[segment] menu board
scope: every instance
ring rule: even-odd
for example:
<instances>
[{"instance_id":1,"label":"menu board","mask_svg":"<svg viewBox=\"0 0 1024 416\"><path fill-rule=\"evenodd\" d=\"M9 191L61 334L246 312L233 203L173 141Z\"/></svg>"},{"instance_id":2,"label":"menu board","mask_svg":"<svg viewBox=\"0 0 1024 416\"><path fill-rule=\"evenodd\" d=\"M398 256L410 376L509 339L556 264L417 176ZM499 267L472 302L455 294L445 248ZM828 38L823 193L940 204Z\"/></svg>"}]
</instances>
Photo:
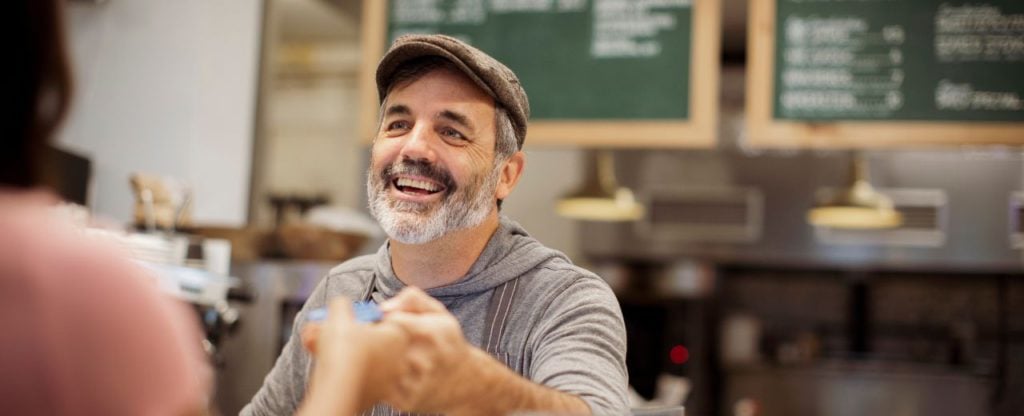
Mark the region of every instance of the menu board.
<instances>
[{"instance_id":1,"label":"menu board","mask_svg":"<svg viewBox=\"0 0 1024 416\"><path fill-rule=\"evenodd\" d=\"M368 0L365 4L364 53L364 105L371 110L364 118L364 134L371 138L375 129L377 102L372 76L376 64L389 44L400 35L414 33L437 33L451 35L479 48L503 62L518 75L530 99L531 113L527 144L572 144L588 146L639 147L706 147L714 144L718 70L719 0Z\"/></svg>"},{"instance_id":2,"label":"menu board","mask_svg":"<svg viewBox=\"0 0 1024 416\"><path fill-rule=\"evenodd\" d=\"M748 45L748 140L753 145L835 147L897 147L936 144L1024 144L1024 2L1016 0L949 1L945 0L774 0L751 2L750 41Z\"/></svg>"}]
</instances>

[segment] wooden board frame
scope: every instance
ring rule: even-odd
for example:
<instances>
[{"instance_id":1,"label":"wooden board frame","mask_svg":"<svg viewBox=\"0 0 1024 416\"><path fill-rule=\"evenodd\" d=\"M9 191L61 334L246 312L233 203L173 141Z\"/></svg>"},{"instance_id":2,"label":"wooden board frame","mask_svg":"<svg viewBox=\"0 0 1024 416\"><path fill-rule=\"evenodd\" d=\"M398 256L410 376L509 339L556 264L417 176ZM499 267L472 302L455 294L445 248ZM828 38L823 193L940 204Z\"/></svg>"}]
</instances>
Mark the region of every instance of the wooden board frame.
<instances>
[{"instance_id":1,"label":"wooden board frame","mask_svg":"<svg viewBox=\"0 0 1024 416\"><path fill-rule=\"evenodd\" d=\"M800 122L775 120L773 113L775 37L776 0L749 0L748 51L746 83L746 120L747 132L744 144L752 147L815 148L844 149L915 148L962 145L1024 145L1024 123L996 122L860 121L821 122L817 121Z\"/></svg>"},{"instance_id":2,"label":"wooden board frame","mask_svg":"<svg viewBox=\"0 0 1024 416\"><path fill-rule=\"evenodd\" d=\"M659 120L589 120L529 121L526 146L567 146L633 148L709 148L717 145L718 95L720 72L721 0L694 0L692 11L693 24L689 89L689 119L685 121ZM387 9L389 0L363 0L362 69L360 75L360 135L369 143L376 133L379 106L374 75L377 64L387 48Z\"/></svg>"}]
</instances>

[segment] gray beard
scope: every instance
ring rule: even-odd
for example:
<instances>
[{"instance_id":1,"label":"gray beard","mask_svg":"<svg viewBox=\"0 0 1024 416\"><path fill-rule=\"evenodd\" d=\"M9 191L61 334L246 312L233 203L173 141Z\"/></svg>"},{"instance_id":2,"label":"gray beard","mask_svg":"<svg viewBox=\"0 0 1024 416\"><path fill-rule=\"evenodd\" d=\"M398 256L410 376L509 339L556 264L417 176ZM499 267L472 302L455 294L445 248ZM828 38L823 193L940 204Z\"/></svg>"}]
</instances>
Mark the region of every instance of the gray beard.
<instances>
[{"instance_id":1,"label":"gray beard","mask_svg":"<svg viewBox=\"0 0 1024 416\"><path fill-rule=\"evenodd\" d=\"M375 218L390 238L405 244L425 244L457 230L472 228L481 224L496 206L494 194L500 175L500 163L497 163L489 174L479 175L463 186L457 187L454 193L445 196L434 206L412 202L395 200L388 197L388 192L391 184L383 179L375 167L371 166L367 181L368 203L371 215Z\"/></svg>"}]
</instances>

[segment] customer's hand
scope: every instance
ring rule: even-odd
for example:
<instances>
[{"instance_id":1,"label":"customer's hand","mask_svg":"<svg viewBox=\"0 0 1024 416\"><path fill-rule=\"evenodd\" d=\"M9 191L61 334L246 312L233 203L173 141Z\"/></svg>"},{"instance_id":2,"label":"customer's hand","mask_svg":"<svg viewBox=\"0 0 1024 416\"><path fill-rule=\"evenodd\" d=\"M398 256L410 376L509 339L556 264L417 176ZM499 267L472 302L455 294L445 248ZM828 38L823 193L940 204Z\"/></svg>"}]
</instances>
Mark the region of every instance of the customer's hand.
<instances>
[{"instance_id":1,"label":"customer's hand","mask_svg":"<svg viewBox=\"0 0 1024 416\"><path fill-rule=\"evenodd\" d=\"M381 304L381 309L386 313L383 322L399 326L410 335L411 342L406 354L406 368L391 395L386 398L387 402L404 411L438 413L451 412L471 400L477 388L472 373L479 356L486 354L468 343L465 339L458 321L442 304L419 289L410 287L405 289L394 298Z\"/></svg>"},{"instance_id":2,"label":"customer's hand","mask_svg":"<svg viewBox=\"0 0 1024 416\"><path fill-rule=\"evenodd\" d=\"M301 414L352 414L395 394L389 392L395 385L404 364L403 358L409 345L410 337L400 326L386 322L365 324L355 321L351 300L339 298L331 302L327 320L322 323L309 323L302 330L303 345L317 359L311 380L309 393L304 402Z\"/></svg>"}]
</instances>

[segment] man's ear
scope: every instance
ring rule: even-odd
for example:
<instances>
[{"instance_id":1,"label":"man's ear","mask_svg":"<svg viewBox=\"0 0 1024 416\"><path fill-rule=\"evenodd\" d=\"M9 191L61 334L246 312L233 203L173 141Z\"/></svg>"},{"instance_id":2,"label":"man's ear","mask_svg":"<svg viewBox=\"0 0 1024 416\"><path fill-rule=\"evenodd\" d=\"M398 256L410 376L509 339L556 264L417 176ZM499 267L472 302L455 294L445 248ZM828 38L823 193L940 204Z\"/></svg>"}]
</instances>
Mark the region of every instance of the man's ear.
<instances>
[{"instance_id":1,"label":"man's ear","mask_svg":"<svg viewBox=\"0 0 1024 416\"><path fill-rule=\"evenodd\" d=\"M495 199L500 200L504 200L512 191L515 187L522 173L525 163L525 153L519 150L507 160L501 168L499 180L495 192Z\"/></svg>"}]
</instances>

